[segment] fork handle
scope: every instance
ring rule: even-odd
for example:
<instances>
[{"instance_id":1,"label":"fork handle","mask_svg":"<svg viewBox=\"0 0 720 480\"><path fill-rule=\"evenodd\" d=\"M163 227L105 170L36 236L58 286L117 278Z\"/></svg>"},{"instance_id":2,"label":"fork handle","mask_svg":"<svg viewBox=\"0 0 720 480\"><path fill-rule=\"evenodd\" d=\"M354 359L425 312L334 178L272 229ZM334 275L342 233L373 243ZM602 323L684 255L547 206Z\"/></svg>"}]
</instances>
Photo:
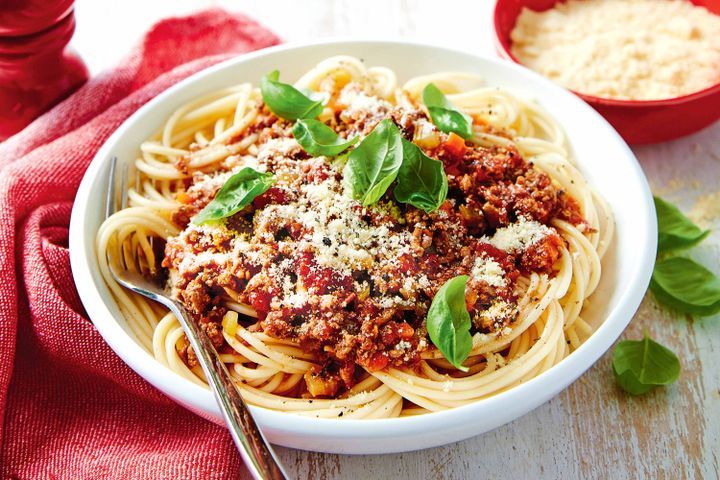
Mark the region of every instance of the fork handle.
<instances>
[{"instance_id":1,"label":"fork handle","mask_svg":"<svg viewBox=\"0 0 720 480\"><path fill-rule=\"evenodd\" d=\"M173 302L172 309L178 319L181 323L200 364L223 415L232 437L244 461L254 478L261 480L278 480L287 478L270 445L265 439L249 411L248 406L242 398L226 367L206 333L202 330L184 307Z\"/></svg>"}]
</instances>

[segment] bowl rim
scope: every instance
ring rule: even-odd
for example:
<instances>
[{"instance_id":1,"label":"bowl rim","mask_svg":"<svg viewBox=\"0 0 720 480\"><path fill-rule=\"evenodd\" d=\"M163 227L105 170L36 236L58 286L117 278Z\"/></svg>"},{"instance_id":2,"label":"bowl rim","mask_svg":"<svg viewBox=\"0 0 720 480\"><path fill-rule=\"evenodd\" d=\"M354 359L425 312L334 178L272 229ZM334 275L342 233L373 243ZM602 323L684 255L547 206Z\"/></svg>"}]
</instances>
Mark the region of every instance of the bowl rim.
<instances>
[{"instance_id":1,"label":"bowl rim","mask_svg":"<svg viewBox=\"0 0 720 480\"><path fill-rule=\"evenodd\" d=\"M197 72L165 90L128 117L107 139L91 161L78 189L71 216L69 239L71 268L78 292L91 320L105 341L126 364L144 379L167 395L178 400L197 414L216 422L220 414L210 391L176 374L159 363L131 337L114 317L93 278L92 267L85 254L90 248L94 257L94 236L91 242L85 242L84 220L89 208L90 191L98 175L102 174L110 157L112 146L121 139L131 125L148 113L154 106L208 75L254 59L290 50L302 50L326 46L379 47L390 45L472 56L484 62L496 63L527 76L560 95L572 97L575 107L593 117L617 143L626 156L635 181L642 190L644 201L642 224L638 225L637 240L651 254L640 256L633 262L630 277L634 280L629 288L619 293L615 307L609 311L593 335L568 357L546 371L523 383L498 394L463 406L422 415L384 419L338 419L309 417L250 406L258 423L267 430L282 435L335 440L371 440L387 437L425 436L434 431L460 431L477 410L504 412L513 406L512 418L501 423L506 423L537 407L568 386L598 361L627 327L644 296L651 277L657 243L657 226L654 206L648 182L634 154L614 128L597 112L573 94L544 77L518 64L463 49L454 49L420 41L334 38L307 42L291 42L239 55ZM412 449L399 445L385 453ZM325 451L358 453L329 447ZM446 442L425 442L426 446L439 445ZM533 404L526 409L518 405Z\"/></svg>"},{"instance_id":2,"label":"bowl rim","mask_svg":"<svg viewBox=\"0 0 720 480\"><path fill-rule=\"evenodd\" d=\"M660 99L642 100L616 99L596 96L584 93L571 89L567 89L589 103L607 106L635 108L652 107L669 107L697 100L715 94L720 94L720 78L717 83L698 91L674 97ZM528 68L513 55L510 49L512 42L508 37L507 41L501 32L500 21L500 17L506 6L505 0L496 0L493 12L493 29L495 46L502 57L526 68ZM556 3L559 3L566 0L557 0ZM720 17L720 16L711 11L711 13ZM530 8L523 5L523 8Z\"/></svg>"}]
</instances>

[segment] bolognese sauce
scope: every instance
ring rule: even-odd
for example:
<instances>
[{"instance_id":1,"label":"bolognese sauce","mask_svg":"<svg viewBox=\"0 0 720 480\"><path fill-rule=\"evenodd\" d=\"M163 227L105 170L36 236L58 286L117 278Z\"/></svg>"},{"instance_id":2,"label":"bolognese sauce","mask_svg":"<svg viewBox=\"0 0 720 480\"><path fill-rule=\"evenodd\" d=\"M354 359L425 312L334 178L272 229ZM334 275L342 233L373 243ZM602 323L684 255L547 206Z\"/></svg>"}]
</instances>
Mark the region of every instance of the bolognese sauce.
<instances>
[{"instance_id":1,"label":"bolognese sauce","mask_svg":"<svg viewBox=\"0 0 720 480\"><path fill-rule=\"evenodd\" d=\"M471 333L502 333L517 320L517 283L522 274L541 273L552 276L565 243L550 221L558 217L584 230L588 228L576 201L512 147L484 147L437 130L419 106L396 106L365 93L351 82L327 103L335 112L327 125L347 137L368 135L380 121L391 118L406 139L420 146L427 155L442 162L448 179L448 196L440 208L431 213L394 201L390 190L375 205L363 206L346 192L342 176L343 160L309 156L293 138L289 124L263 107L249 131L258 135L258 149L226 158L221 169L208 174L196 171L176 198L181 204L172 217L183 230L179 235L168 239L162 264L169 272L169 286L221 349L224 342L219 326L227 300L248 304L260 319L254 327L273 337L288 339L325 360L305 375L308 396L333 396L353 386L363 369L373 372L388 367L416 368L429 343L425 319L434 295L449 278L467 274L466 303L472 322ZM274 173L277 182L249 205L222 222L195 226L189 220L209 203L232 173L249 164L258 171ZM185 362L192 363L192 354L182 351Z\"/></svg>"}]
</instances>

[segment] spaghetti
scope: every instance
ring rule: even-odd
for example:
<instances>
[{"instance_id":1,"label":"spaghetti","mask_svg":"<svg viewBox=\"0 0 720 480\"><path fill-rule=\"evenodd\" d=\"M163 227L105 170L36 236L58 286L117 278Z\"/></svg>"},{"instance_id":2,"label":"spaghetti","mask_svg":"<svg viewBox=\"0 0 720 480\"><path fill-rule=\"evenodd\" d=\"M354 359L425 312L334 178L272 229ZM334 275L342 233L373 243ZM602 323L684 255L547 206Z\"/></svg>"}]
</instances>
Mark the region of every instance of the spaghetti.
<instances>
[{"instance_id":1,"label":"spaghetti","mask_svg":"<svg viewBox=\"0 0 720 480\"><path fill-rule=\"evenodd\" d=\"M607 206L586 183L568 155L561 127L537 105L498 88L487 88L476 75L452 72L416 77L399 87L392 69L365 66L356 58L344 56L325 59L296 82L296 88L324 93L324 107L318 119L346 138L366 138L381 121L390 118L406 138L443 163L450 190L439 209L429 213L392 200L388 192L378 204L364 207L343 189L344 158L311 157L292 139L291 123L274 115L263 102L260 91L246 83L213 92L177 109L157 134L141 145L125 207L106 220L98 231L96 246L101 272L138 342L173 372L201 386L206 384L177 320L161 306L123 289L111 277L105 254L122 245L128 264L138 263L145 274L164 282L196 317L220 351L246 401L265 408L327 418L379 418L418 414L460 406L502 392L553 367L592 334L593 328L582 317L583 306L600 281L600 261L612 237L613 223ZM431 301L444 281L457 274L469 275L465 300L472 318L472 347L461 372L429 340L424 319ZM229 177L245 167L274 174L275 184L242 210L221 222L197 225L189 221L212 200ZM446 93L451 103L472 117L472 136L466 140L437 130L421 102L422 90L430 82Z\"/></svg>"}]
</instances>

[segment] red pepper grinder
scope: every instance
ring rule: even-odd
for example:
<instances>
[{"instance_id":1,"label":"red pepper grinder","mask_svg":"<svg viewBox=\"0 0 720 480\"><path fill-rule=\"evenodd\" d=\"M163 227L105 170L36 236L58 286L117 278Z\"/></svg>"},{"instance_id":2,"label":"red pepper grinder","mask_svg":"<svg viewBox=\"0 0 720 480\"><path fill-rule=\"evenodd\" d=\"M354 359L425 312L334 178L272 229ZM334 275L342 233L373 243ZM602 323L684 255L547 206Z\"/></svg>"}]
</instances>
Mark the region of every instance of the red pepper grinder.
<instances>
[{"instance_id":1,"label":"red pepper grinder","mask_svg":"<svg viewBox=\"0 0 720 480\"><path fill-rule=\"evenodd\" d=\"M74 31L75 23L73 11L73 0L0 0L0 141L19 131L41 114L66 97L85 82L88 77L88 71L80 58L66 47Z\"/></svg>"}]
</instances>

